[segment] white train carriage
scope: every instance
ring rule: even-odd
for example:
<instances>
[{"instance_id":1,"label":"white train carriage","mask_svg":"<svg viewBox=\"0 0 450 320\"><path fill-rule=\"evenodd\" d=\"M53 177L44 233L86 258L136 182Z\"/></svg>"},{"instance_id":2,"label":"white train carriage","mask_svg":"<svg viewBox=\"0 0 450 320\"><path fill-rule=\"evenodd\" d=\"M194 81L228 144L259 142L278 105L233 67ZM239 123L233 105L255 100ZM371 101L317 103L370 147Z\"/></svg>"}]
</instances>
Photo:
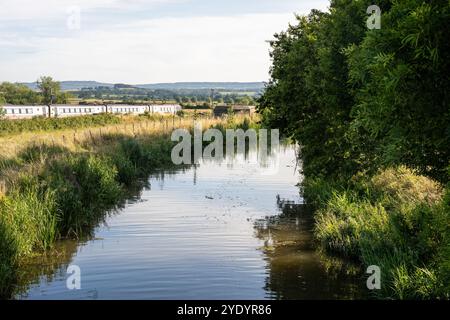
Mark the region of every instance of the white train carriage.
<instances>
[{"instance_id":1,"label":"white train carriage","mask_svg":"<svg viewBox=\"0 0 450 320\"><path fill-rule=\"evenodd\" d=\"M6 118L13 119L24 119L36 117L41 116L45 116L47 113L47 106L43 105L5 105L0 107L0 109L3 109L4 115Z\"/></svg>"},{"instance_id":2,"label":"white train carriage","mask_svg":"<svg viewBox=\"0 0 450 320\"><path fill-rule=\"evenodd\" d=\"M51 113L51 117L69 117L85 115L90 115L99 114L105 112L106 108L102 105L53 105L50 107Z\"/></svg>"},{"instance_id":3,"label":"white train carriage","mask_svg":"<svg viewBox=\"0 0 450 320\"><path fill-rule=\"evenodd\" d=\"M148 112L148 106L146 105L107 105L107 111L108 113L117 114L144 114L147 110Z\"/></svg>"},{"instance_id":4,"label":"white train carriage","mask_svg":"<svg viewBox=\"0 0 450 320\"><path fill-rule=\"evenodd\" d=\"M177 104L154 104L152 105L53 105L49 106L45 105L10 105L0 106L4 110L6 118L13 119L21 119L32 118L37 116L52 117L69 117L87 115L91 115L103 113L120 114L143 114L146 112L153 114L175 114L183 108Z\"/></svg>"},{"instance_id":5,"label":"white train carriage","mask_svg":"<svg viewBox=\"0 0 450 320\"><path fill-rule=\"evenodd\" d=\"M176 104L162 104L160 105L150 105L149 108L149 112L153 114L153 113L164 114L176 114L177 112L182 110L182 108L180 105Z\"/></svg>"}]
</instances>

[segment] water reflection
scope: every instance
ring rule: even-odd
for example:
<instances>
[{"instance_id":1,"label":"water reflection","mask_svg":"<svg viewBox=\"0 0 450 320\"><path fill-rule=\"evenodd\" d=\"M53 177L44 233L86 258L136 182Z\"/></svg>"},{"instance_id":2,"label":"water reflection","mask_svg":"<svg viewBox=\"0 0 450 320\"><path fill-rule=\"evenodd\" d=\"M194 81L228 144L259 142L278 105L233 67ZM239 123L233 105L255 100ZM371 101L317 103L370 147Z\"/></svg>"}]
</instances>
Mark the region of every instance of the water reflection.
<instances>
[{"instance_id":1,"label":"water reflection","mask_svg":"<svg viewBox=\"0 0 450 320\"><path fill-rule=\"evenodd\" d=\"M104 222L93 229L92 237L79 241L60 241L55 251L24 264L16 297L27 299L269 299L361 298L359 270L340 260L329 259L315 250L312 239L312 215L302 203L297 185L300 179L297 168L296 149L291 146L281 146L275 161L273 157L268 162L278 161L278 172L274 175L264 175L259 168L245 162L202 161L199 165L155 172L132 192L118 210L107 215ZM66 287L66 271L69 264L79 265L82 271L82 290L69 291Z\"/></svg>"},{"instance_id":2,"label":"water reflection","mask_svg":"<svg viewBox=\"0 0 450 320\"><path fill-rule=\"evenodd\" d=\"M277 195L277 204L282 214L266 217L255 222L255 235L265 243L260 249L266 257L268 274L266 280L265 288L272 299L354 299L363 298L365 290L363 286L364 282L362 271L357 265L336 257L331 257L315 248L312 231L314 223L312 210L306 205L286 199L281 199Z\"/></svg>"},{"instance_id":3,"label":"water reflection","mask_svg":"<svg viewBox=\"0 0 450 320\"><path fill-rule=\"evenodd\" d=\"M67 268L77 251L77 247L81 244L77 241L60 241L51 250L44 254L33 257L22 261L19 270L17 283L14 289L14 295L19 297L26 298L29 288L44 283L51 283L54 279L62 276L66 272Z\"/></svg>"},{"instance_id":4,"label":"water reflection","mask_svg":"<svg viewBox=\"0 0 450 320\"><path fill-rule=\"evenodd\" d=\"M151 188L148 180L144 179L138 181L127 189L123 197L116 206L100 217L97 225L93 226L91 230L86 230L84 236L77 240L66 239L56 242L54 246L46 252L38 254L21 260L17 274L16 282L13 287L12 297L23 299L28 298L28 291L32 288L38 286L47 285L59 279L64 279L68 276L66 272L68 267L72 262L77 253L81 251L83 246L87 245L91 241L99 240L95 236L95 232L99 226L108 227L108 219L120 214L123 209L128 205L140 201L143 190L150 190ZM92 297L96 297L97 293L93 291Z\"/></svg>"}]
</instances>

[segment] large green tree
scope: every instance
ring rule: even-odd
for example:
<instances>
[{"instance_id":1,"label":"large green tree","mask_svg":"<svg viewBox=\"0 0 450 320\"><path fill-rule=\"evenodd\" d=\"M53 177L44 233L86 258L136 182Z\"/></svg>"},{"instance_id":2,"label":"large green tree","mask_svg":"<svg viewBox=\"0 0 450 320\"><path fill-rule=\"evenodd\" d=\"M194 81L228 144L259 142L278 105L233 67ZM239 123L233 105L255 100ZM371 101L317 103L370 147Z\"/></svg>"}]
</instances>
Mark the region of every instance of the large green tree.
<instances>
[{"instance_id":1,"label":"large green tree","mask_svg":"<svg viewBox=\"0 0 450 320\"><path fill-rule=\"evenodd\" d=\"M46 76L41 76L37 81L37 85L43 97L43 101L45 104L49 104L57 102L58 96L60 96L60 91L61 91L59 82L53 80L52 77Z\"/></svg>"},{"instance_id":2,"label":"large green tree","mask_svg":"<svg viewBox=\"0 0 450 320\"><path fill-rule=\"evenodd\" d=\"M275 35L276 40L272 44L272 53L273 65L271 71L271 80L260 102L260 110L263 114L266 124L282 129L283 133L293 136L301 145L301 155L304 163L303 168L305 174L332 176L339 175L344 171L354 170L354 164L349 157L349 142L344 138L350 119L350 112L355 100L348 82L348 65L344 49L353 44L359 44L364 36L367 1L331 1L330 12L326 13L314 10L307 16L297 16L298 24L290 26L286 32Z\"/></svg>"},{"instance_id":3,"label":"large green tree","mask_svg":"<svg viewBox=\"0 0 450 320\"><path fill-rule=\"evenodd\" d=\"M272 58L271 79L261 100L259 108L265 124L280 129L300 143L304 174L308 176L320 175L327 178L348 177L359 171L373 171L383 165L406 164L443 181L447 179L445 169L449 164L450 126L448 96L450 91L449 80L449 44L447 32L449 24L449 2L442 0L427 1L419 0L391 1L384 0L377 1L382 11L381 29L369 30L366 25L368 8L372 1L356 0L335 0L330 2L330 12L313 11L307 16L299 16L297 24L289 26L287 30L276 35L272 45Z\"/></svg>"},{"instance_id":4,"label":"large green tree","mask_svg":"<svg viewBox=\"0 0 450 320\"><path fill-rule=\"evenodd\" d=\"M361 45L348 48L347 53L350 64L350 81L356 92L356 103L352 111L352 126L348 136L360 155L375 168L385 165L396 164L406 164L440 180L446 180L446 168L449 164L450 154L450 112L449 105L450 83L449 79L450 65L450 44L448 34L450 23L450 5L448 1L438 0L430 1L407 0L393 2L392 7L383 16L381 29L368 32Z\"/></svg>"},{"instance_id":5,"label":"large green tree","mask_svg":"<svg viewBox=\"0 0 450 320\"><path fill-rule=\"evenodd\" d=\"M0 83L0 103L21 105L22 104L35 104L40 103L41 99L38 93L32 90L26 86L21 84L16 84L8 82Z\"/></svg>"}]
</instances>

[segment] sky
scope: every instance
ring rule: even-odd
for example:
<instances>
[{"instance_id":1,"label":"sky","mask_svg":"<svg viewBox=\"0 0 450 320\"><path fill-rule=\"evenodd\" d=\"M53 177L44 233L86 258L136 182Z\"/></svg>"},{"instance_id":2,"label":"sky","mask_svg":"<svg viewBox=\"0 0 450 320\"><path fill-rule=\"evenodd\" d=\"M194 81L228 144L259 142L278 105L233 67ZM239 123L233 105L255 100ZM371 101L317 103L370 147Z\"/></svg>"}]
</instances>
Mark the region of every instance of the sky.
<instances>
[{"instance_id":1,"label":"sky","mask_svg":"<svg viewBox=\"0 0 450 320\"><path fill-rule=\"evenodd\" d=\"M269 77L270 61L268 40L273 39L273 34L286 29L289 23L295 22L294 13L306 14L313 8L327 10L329 0L37 0L0 0L0 81L23 82L32 82L42 75L48 75L58 80L93 80L102 82L135 84L169 82L214 81L234 81L238 82L267 81Z\"/></svg>"}]
</instances>

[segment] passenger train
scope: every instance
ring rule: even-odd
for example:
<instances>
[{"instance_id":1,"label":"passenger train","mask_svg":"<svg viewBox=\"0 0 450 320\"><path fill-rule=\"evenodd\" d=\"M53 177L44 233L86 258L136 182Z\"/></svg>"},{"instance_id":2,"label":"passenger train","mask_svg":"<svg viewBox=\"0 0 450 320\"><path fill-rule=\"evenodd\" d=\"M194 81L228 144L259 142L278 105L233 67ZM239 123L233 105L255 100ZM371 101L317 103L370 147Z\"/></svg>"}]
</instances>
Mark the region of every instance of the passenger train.
<instances>
[{"instance_id":1,"label":"passenger train","mask_svg":"<svg viewBox=\"0 0 450 320\"><path fill-rule=\"evenodd\" d=\"M23 119L41 116L42 117L68 117L86 115L92 115L104 113L119 114L143 114L147 112L151 114L175 114L183 109L181 106L176 104L161 104L159 105L8 105L0 106L0 110L3 110L4 116L9 119Z\"/></svg>"}]
</instances>

